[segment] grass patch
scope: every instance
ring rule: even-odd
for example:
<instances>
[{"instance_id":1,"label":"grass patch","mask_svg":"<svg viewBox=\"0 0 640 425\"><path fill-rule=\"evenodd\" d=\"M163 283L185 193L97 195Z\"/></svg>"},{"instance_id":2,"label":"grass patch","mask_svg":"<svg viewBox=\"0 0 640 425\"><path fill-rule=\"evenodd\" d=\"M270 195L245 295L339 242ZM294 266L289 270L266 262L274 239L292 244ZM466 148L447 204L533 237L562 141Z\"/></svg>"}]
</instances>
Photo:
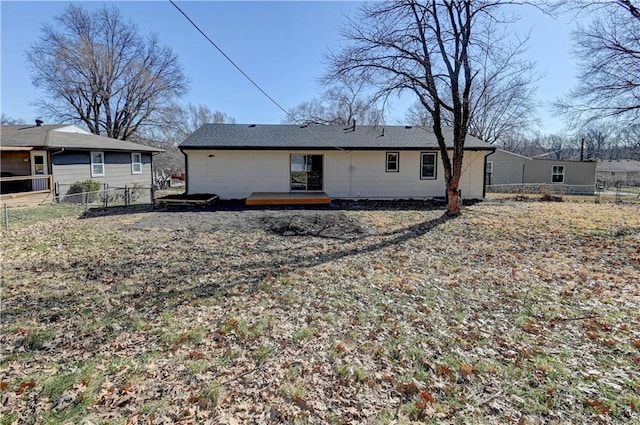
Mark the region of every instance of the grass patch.
<instances>
[{"instance_id":1,"label":"grass patch","mask_svg":"<svg viewBox=\"0 0 640 425\"><path fill-rule=\"evenodd\" d=\"M10 230L18 229L27 226L37 223L50 221L56 219L67 217L78 217L85 211L83 206L63 204L48 204L34 207L13 207L8 209L9 227ZM4 210L0 215L0 228L5 232L6 226Z\"/></svg>"},{"instance_id":2,"label":"grass patch","mask_svg":"<svg viewBox=\"0 0 640 425\"><path fill-rule=\"evenodd\" d=\"M207 421L205 412L221 411L241 423L259 423L266 418L285 423L507 423L523 418L532 423L633 423L640 422L638 368L640 364L640 262L637 206L569 202L492 202L466 207L459 218L444 221L441 210L397 208L340 212L339 218L368 231L350 239L309 236L284 237L260 227L265 215L293 215L301 223L334 213L330 211L178 211L86 216L84 220L45 220L36 226L5 234L0 245L9 254L3 261L3 346L9 350L3 361L3 419L12 413L32 423L124 423L133 415L149 423L163 419Z\"/></svg>"}]
</instances>

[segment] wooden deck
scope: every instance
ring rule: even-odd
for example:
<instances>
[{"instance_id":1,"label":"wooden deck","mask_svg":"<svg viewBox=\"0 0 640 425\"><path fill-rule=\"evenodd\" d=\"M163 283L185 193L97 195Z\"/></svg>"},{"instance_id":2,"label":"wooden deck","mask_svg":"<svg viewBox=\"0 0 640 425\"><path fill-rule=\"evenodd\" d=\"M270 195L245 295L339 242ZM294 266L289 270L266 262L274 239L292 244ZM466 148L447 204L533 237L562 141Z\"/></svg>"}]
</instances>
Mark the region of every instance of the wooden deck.
<instances>
[{"instance_id":1,"label":"wooden deck","mask_svg":"<svg viewBox=\"0 0 640 425\"><path fill-rule=\"evenodd\" d=\"M9 194L0 194L0 205L15 206L30 206L44 204L49 204L53 203L53 193L48 190L42 191L25 192Z\"/></svg>"},{"instance_id":2,"label":"wooden deck","mask_svg":"<svg viewBox=\"0 0 640 425\"><path fill-rule=\"evenodd\" d=\"M253 192L246 200L246 205L260 206L271 205L328 205L331 203L331 199L325 192Z\"/></svg>"}]
</instances>

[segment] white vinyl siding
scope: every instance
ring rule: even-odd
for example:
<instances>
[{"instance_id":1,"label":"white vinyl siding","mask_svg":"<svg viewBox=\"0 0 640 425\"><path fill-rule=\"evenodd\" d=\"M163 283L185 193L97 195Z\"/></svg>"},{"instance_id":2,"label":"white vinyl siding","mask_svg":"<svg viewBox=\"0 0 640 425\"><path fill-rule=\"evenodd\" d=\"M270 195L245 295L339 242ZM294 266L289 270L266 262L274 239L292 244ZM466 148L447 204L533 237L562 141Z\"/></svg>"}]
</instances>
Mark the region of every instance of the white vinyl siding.
<instances>
[{"instance_id":1,"label":"white vinyl siding","mask_svg":"<svg viewBox=\"0 0 640 425\"><path fill-rule=\"evenodd\" d=\"M332 198L343 199L426 199L445 196L445 185L442 178L420 180L421 153L417 151L402 151L403 165L398 172L389 173L380 165L386 161L386 151L349 151L327 150L312 153L324 156L324 192ZM215 193L222 199L245 199L253 192L290 192L290 155L310 153L303 151L225 150L186 150L188 167L188 193ZM464 158L463 172L460 182L463 197L467 199L483 199L483 175L486 152L466 151ZM436 176L444 175L441 162L436 160Z\"/></svg>"},{"instance_id":2,"label":"white vinyl siding","mask_svg":"<svg viewBox=\"0 0 640 425\"><path fill-rule=\"evenodd\" d=\"M142 154L138 152L135 152L131 154L131 173L134 174L141 174L142 172Z\"/></svg>"},{"instance_id":3,"label":"white vinyl siding","mask_svg":"<svg viewBox=\"0 0 640 425\"><path fill-rule=\"evenodd\" d=\"M105 176L105 171L104 152L91 152L90 156L91 158L91 177L100 177Z\"/></svg>"}]
</instances>

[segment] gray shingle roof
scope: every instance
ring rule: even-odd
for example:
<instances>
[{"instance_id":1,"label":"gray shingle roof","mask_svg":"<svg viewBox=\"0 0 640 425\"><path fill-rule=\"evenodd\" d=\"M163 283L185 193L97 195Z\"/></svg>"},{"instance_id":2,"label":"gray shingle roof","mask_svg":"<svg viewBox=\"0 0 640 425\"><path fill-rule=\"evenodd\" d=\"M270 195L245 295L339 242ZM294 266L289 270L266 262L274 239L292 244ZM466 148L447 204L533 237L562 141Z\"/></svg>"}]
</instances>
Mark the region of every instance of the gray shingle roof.
<instances>
[{"instance_id":1,"label":"gray shingle roof","mask_svg":"<svg viewBox=\"0 0 640 425\"><path fill-rule=\"evenodd\" d=\"M616 172L640 172L640 161L624 159L620 160L609 160L599 161L596 168L597 171Z\"/></svg>"},{"instance_id":2,"label":"gray shingle roof","mask_svg":"<svg viewBox=\"0 0 640 425\"><path fill-rule=\"evenodd\" d=\"M302 127L298 125L257 125L235 124L205 124L192 134L179 147L183 149L252 149L275 150L302 148L311 150L328 149L367 150L414 150L439 148L433 130L427 127L384 126L357 126L354 132L351 127L334 125L310 125ZM495 150L493 146L472 136L467 136L464 149L473 150ZM444 129L448 145L452 146L452 129Z\"/></svg>"},{"instance_id":3,"label":"gray shingle roof","mask_svg":"<svg viewBox=\"0 0 640 425\"><path fill-rule=\"evenodd\" d=\"M77 132L63 131L63 127L70 127L67 125L43 125L39 126L19 125L3 125L0 130L0 144L4 146L33 147L47 149L71 149L117 151L129 151L162 152L160 149L134 143L91 134Z\"/></svg>"}]
</instances>

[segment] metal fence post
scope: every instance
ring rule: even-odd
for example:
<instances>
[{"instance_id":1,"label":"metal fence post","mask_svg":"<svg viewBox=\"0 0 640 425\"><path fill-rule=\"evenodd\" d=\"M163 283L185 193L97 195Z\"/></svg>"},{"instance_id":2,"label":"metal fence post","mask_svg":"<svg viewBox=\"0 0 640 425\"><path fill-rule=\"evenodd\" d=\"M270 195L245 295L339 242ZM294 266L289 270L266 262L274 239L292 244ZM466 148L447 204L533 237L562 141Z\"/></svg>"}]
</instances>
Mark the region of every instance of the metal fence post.
<instances>
[{"instance_id":1,"label":"metal fence post","mask_svg":"<svg viewBox=\"0 0 640 425\"><path fill-rule=\"evenodd\" d=\"M8 206L6 202L4 205L4 210L5 226L5 230L8 231L9 229L9 219Z\"/></svg>"}]
</instances>

